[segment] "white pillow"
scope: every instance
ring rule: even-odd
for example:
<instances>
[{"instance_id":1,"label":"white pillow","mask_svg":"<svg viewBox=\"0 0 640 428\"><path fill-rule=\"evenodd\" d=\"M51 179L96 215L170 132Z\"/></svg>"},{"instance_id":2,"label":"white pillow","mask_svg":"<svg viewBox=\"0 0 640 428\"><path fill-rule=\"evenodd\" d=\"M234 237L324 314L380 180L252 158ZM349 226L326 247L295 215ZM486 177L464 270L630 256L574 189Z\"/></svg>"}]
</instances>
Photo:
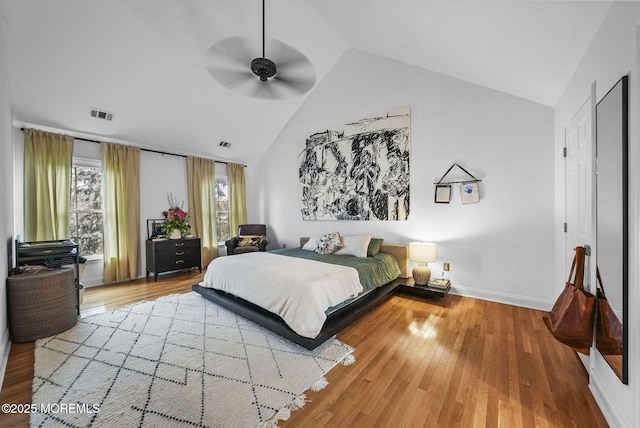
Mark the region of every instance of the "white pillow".
<instances>
[{"instance_id":1,"label":"white pillow","mask_svg":"<svg viewBox=\"0 0 640 428\"><path fill-rule=\"evenodd\" d=\"M317 247L317 241L318 241L320 237L318 236L313 236L309 238L309 240L303 245L302 249L304 250L311 251L316 251Z\"/></svg>"},{"instance_id":2,"label":"white pillow","mask_svg":"<svg viewBox=\"0 0 640 428\"><path fill-rule=\"evenodd\" d=\"M371 239L371 235L363 235L361 236L342 236L342 248L335 252L334 254L339 255L350 255L363 258L367 258L367 252L369 244Z\"/></svg>"}]
</instances>

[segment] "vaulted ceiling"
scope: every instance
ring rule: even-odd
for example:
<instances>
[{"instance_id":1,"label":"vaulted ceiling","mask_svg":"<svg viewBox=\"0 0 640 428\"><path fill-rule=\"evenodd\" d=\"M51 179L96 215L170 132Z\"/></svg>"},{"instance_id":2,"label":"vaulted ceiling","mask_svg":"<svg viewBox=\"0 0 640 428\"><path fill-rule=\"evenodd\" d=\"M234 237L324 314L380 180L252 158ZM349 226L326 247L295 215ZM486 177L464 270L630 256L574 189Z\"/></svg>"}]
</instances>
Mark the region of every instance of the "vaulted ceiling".
<instances>
[{"instance_id":1,"label":"vaulted ceiling","mask_svg":"<svg viewBox=\"0 0 640 428\"><path fill-rule=\"evenodd\" d=\"M247 38L260 56L261 0L106 0L0 0L0 11L5 17L12 110L16 123L70 131L75 134L133 143L143 147L248 163L256 163L296 111L348 49L356 49L397 60L551 106L556 103L610 7L608 1L420 0L266 0L266 34L302 52L315 68L316 86L302 96L280 100L267 100L243 96L218 83L208 71L208 51L215 42L232 37ZM95 120L88 115L91 107L115 113L114 122ZM219 147L220 140L232 143L230 148Z\"/></svg>"}]
</instances>

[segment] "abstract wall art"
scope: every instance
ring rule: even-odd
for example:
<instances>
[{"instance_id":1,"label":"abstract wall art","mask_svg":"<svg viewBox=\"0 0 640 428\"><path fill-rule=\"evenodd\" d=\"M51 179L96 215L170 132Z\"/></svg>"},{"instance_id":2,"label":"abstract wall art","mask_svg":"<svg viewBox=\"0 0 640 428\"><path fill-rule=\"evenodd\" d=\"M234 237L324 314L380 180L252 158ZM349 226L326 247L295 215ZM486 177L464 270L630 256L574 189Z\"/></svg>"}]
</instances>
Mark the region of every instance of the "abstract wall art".
<instances>
[{"instance_id":1,"label":"abstract wall art","mask_svg":"<svg viewBox=\"0 0 640 428\"><path fill-rule=\"evenodd\" d=\"M411 112L409 106L401 109L307 135L301 139L298 147L299 165L299 186L300 208L303 220L362 220L403 221L409 219L410 207L410 176L409 172L411 139L410 120Z\"/></svg>"}]
</instances>

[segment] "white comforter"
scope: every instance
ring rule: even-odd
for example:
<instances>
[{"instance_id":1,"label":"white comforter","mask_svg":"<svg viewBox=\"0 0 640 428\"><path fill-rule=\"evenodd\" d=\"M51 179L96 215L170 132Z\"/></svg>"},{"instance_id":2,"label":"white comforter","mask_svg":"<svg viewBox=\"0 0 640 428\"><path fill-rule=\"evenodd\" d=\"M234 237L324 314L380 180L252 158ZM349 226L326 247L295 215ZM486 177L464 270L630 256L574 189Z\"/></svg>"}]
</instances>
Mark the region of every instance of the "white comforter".
<instances>
[{"instance_id":1,"label":"white comforter","mask_svg":"<svg viewBox=\"0 0 640 428\"><path fill-rule=\"evenodd\" d=\"M209 264L201 286L225 291L262 307L278 315L300 336L314 338L319 334L326 319L325 310L349 298L353 297L363 290L357 271L353 268L264 252L258 252L217 258Z\"/></svg>"}]
</instances>

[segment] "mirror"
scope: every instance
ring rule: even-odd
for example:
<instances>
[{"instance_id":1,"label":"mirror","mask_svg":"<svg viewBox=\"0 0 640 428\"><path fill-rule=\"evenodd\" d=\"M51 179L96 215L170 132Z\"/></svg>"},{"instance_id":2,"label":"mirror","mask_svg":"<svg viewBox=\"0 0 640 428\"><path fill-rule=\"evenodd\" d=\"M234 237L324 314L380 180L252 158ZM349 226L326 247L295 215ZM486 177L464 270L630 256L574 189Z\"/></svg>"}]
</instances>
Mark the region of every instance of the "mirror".
<instances>
[{"instance_id":1,"label":"mirror","mask_svg":"<svg viewBox=\"0 0 640 428\"><path fill-rule=\"evenodd\" d=\"M627 331L628 307L627 301L628 289L628 199L627 195L628 181L627 177L628 125L628 77L624 76L598 103L596 109L596 262L608 304L617 319L612 318L613 323L620 322L623 328L617 335L620 346L610 346L597 332L596 337L596 347L624 384L628 384L628 335ZM596 320L596 331L603 326L603 311L599 311ZM601 298L598 307L606 306L606 302Z\"/></svg>"}]
</instances>

